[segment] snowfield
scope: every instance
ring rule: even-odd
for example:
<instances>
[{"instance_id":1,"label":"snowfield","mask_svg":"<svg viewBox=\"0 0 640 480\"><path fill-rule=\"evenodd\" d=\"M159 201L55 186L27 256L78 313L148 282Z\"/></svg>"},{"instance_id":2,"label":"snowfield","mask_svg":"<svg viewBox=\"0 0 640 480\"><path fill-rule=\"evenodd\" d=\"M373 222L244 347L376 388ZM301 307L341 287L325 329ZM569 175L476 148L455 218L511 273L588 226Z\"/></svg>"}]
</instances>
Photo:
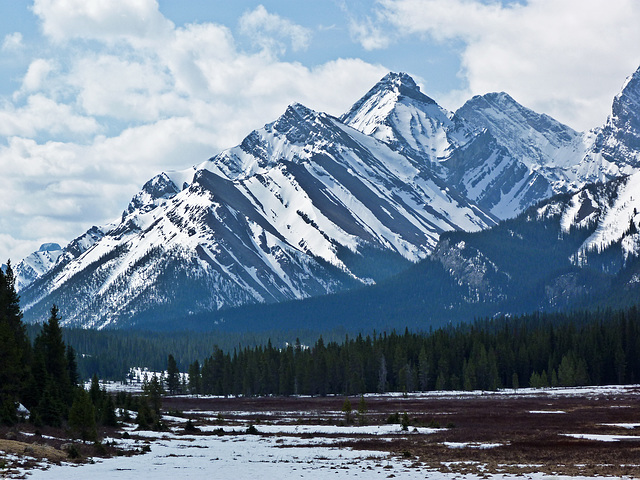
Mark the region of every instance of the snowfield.
<instances>
[{"instance_id":1,"label":"snowfield","mask_svg":"<svg viewBox=\"0 0 640 480\"><path fill-rule=\"evenodd\" d=\"M79 466L68 464L52 467L48 470L36 470L31 472L28 478L33 480L58 478L68 480L139 479L172 480L178 478L201 479L287 479L298 478L319 480L352 477L363 479L397 478L404 479L461 479L472 480L484 478L519 479L523 475L464 475L427 470L416 466L414 460L400 461L381 451L359 451L355 449L316 445L308 440L292 437L263 437L259 435L216 436L184 436L166 434L151 443L151 452L143 455L102 460L98 460L93 464ZM486 449L500 446L493 444L449 444L449 449L470 448ZM588 477L549 476L542 474L530 474L527 479L545 479L594 478ZM335 433L343 433L337 427Z\"/></svg>"}]
</instances>

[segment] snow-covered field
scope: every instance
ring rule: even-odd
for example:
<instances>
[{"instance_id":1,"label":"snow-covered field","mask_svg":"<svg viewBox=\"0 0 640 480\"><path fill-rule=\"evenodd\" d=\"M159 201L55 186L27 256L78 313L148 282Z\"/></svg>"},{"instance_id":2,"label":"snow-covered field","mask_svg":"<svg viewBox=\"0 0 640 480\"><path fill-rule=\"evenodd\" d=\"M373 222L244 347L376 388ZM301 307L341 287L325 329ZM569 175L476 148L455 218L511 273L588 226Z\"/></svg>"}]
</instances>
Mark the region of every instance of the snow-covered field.
<instances>
[{"instance_id":1,"label":"snow-covered field","mask_svg":"<svg viewBox=\"0 0 640 480\"><path fill-rule=\"evenodd\" d=\"M100 460L93 464L79 466L68 464L30 472L29 479L101 480L122 479L133 479L174 480L183 478L196 479L275 479L279 480L298 478L318 480L344 478L375 479L387 478L412 479L465 479L472 480L484 478L521 479L523 475L466 475L458 473L444 473L427 469L412 460L399 460L382 451L362 451L315 445L313 441L294 437L249 435L225 436L182 436L167 434L151 442L151 452L141 455ZM586 477L547 476L542 474L529 474L525 478L536 479L594 478ZM491 448L495 445L476 445L472 448ZM463 448L463 445L451 445L450 448Z\"/></svg>"}]
</instances>

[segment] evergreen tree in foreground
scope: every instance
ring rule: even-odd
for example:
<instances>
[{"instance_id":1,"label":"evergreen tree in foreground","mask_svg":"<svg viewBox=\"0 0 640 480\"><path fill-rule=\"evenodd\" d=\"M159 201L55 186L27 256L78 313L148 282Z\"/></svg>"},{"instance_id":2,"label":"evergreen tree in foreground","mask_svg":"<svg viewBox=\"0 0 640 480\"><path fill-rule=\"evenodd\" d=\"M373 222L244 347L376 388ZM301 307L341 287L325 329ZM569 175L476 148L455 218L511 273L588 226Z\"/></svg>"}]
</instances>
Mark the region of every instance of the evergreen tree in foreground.
<instances>
[{"instance_id":1,"label":"evergreen tree in foreground","mask_svg":"<svg viewBox=\"0 0 640 480\"><path fill-rule=\"evenodd\" d=\"M19 307L19 298L15 289L15 281L10 262L8 260L6 272L0 271L0 423L10 424L16 421L16 408L21 396L28 374L29 352L29 343L24 325L22 321L22 313Z\"/></svg>"}]
</instances>

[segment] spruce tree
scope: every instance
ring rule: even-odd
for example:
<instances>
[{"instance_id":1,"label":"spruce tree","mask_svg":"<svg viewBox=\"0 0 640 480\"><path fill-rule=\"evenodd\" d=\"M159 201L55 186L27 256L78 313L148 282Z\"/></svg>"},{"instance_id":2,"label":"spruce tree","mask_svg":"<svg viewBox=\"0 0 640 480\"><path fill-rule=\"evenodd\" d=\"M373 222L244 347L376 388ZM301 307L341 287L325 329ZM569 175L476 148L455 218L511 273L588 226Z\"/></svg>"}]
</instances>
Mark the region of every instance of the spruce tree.
<instances>
[{"instance_id":1,"label":"spruce tree","mask_svg":"<svg viewBox=\"0 0 640 480\"><path fill-rule=\"evenodd\" d=\"M189 367L188 374L189 378L188 383L188 388L190 393L193 394L198 395L202 393L202 380L200 370L200 366L198 360L195 360Z\"/></svg>"},{"instance_id":2,"label":"spruce tree","mask_svg":"<svg viewBox=\"0 0 640 480\"><path fill-rule=\"evenodd\" d=\"M69 426L73 432L77 435L84 441L97 441L97 432L94 406L92 403L90 395L82 388L77 388L75 393L74 400L69 413Z\"/></svg>"},{"instance_id":3,"label":"spruce tree","mask_svg":"<svg viewBox=\"0 0 640 480\"><path fill-rule=\"evenodd\" d=\"M173 355L169 354L167 361L167 387L170 394L175 394L179 392L180 384L180 373L175 359Z\"/></svg>"},{"instance_id":4,"label":"spruce tree","mask_svg":"<svg viewBox=\"0 0 640 480\"><path fill-rule=\"evenodd\" d=\"M22 313L19 307L19 298L15 289L15 281L10 261L7 261L6 273L0 270L0 423L13 423L16 419L16 406L21 396L28 372L27 368L28 360L29 345L24 324L22 322Z\"/></svg>"}]
</instances>

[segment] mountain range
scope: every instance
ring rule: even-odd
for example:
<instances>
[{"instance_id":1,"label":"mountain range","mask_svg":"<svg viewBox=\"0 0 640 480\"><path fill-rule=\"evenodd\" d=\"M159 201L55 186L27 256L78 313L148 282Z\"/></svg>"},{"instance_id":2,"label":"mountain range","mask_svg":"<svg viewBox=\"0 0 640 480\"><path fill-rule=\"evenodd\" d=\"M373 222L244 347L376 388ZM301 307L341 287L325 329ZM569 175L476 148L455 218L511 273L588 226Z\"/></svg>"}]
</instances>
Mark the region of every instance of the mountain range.
<instances>
[{"instance_id":1,"label":"mountain range","mask_svg":"<svg viewBox=\"0 0 640 480\"><path fill-rule=\"evenodd\" d=\"M115 223L91 229L62 249L46 246L15 267L26 320L43 318L53 302L57 304L67 325L118 328L207 317L218 323L238 306L255 312L267 304L296 305L290 301L350 290L375 291L398 282L410 272L440 269L442 299L435 310L486 306L489 313L499 307L560 308L569 298L561 288L583 293L579 272L589 271L596 275L619 275L637 254L635 193L640 187L636 174L640 160L640 69L629 78L613 102L612 113L604 125L584 134L524 107L504 92L472 98L452 114L424 94L409 75L389 73L339 118L293 103L278 120L250 133L242 143L184 171L161 173L147 182ZM525 258L540 246L528 242L518 245L519 228L510 228L513 247L531 271L501 267L508 238L502 238L509 222L527 226L526 237L548 239L545 248L563 253L547 255L576 274L559 278L535 299L524 300L520 277L552 276L538 259L527 265ZM425 290L422 304L441 297ZM473 246L477 239L496 238L481 247Z\"/></svg>"}]
</instances>

